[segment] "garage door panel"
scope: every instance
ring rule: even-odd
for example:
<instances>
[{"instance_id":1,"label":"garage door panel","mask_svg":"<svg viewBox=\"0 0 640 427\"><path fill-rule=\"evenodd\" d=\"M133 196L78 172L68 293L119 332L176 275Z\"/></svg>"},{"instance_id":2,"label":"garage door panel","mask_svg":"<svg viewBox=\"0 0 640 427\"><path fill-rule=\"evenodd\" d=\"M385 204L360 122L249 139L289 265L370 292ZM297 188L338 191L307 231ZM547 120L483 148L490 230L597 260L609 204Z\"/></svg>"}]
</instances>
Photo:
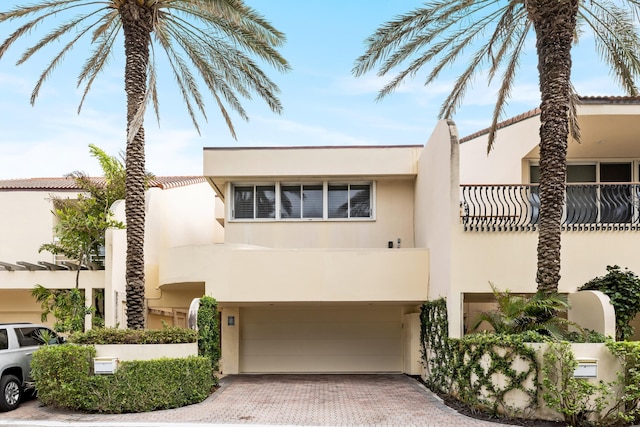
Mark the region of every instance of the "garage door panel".
<instances>
[{"instance_id":1,"label":"garage door panel","mask_svg":"<svg viewBox=\"0 0 640 427\"><path fill-rule=\"evenodd\" d=\"M402 344L398 339L378 340L374 341L365 339L351 339L313 340L309 340L252 340L246 341L243 353L255 356L278 356L282 357L295 356L306 356L344 354L350 354L356 356L365 356L375 354L389 356L397 354L397 347Z\"/></svg>"},{"instance_id":2,"label":"garage door panel","mask_svg":"<svg viewBox=\"0 0 640 427\"><path fill-rule=\"evenodd\" d=\"M402 372L402 315L398 307L353 308L329 307L279 308L247 308L241 310L240 323L240 371L246 372Z\"/></svg>"},{"instance_id":3,"label":"garage door panel","mask_svg":"<svg viewBox=\"0 0 640 427\"><path fill-rule=\"evenodd\" d=\"M244 340L259 339L266 336L301 336L310 335L318 339L324 339L333 337L340 338L349 338L356 336L363 338L382 338L397 337L402 326L397 322L355 322L349 323L327 322L323 323L319 322L307 322L285 323L284 321L277 323L270 323L266 321L260 323L250 324L245 324L246 320L243 320L243 325L247 325L242 329Z\"/></svg>"},{"instance_id":4,"label":"garage door panel","mask_svg":"<svg viewBox=\"0 0 640 427\"><path fill-rule=\"evenodd\" d=\"M363 372L396 372L401 371L401 366L398 364L396 356L370 356L365 359L357 356L348 357L340 354L340 356L320 356L315 358L313 363L301 358L284 359L277 356L267 356L255 358L251 357L247 357L243 359L243 364L249 368L242 372L248 373L262 373L266 372L275 373L318 373ZM268 370L262 369L260 367L268 367ZM389 367L397 367L392 369Z\"/></svg>"}]
</instances>

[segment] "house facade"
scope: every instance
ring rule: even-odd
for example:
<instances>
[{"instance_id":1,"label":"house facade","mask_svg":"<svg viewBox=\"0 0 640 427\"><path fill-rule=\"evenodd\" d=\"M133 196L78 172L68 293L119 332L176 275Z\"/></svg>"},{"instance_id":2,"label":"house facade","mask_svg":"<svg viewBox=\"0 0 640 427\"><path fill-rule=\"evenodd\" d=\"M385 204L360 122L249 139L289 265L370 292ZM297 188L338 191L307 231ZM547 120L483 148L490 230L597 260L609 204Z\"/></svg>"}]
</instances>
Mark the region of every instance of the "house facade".
<instances>
[{"instance_id":1,"label":"house facade","mask_svg":"<svg viewBox=\"0 0 640 427\"><path fill-rule=\"evenodd\" d=\"M404 372L413 374L420 370L418 313L422 301L444 297L448 303L450 337L466 334L478 313L492 307L490 284L519 293L535 293L538 206L537 201L539 112L534 110L500 124L494 149L487 155L487 131L460 139L453 121L439 121L425 146L249 148L205 148L203 173L225 206L216 216L225 229L225 245L170 248L160 262L160 287L204 284L205 293L218 299L222 315L222 372ZM640 146L634 143L638 130L639 98L583 98L578 110L582 141L569 140L569 185L563 230L561 293L571 293L592 278L606 274L606 265L619 265L640 272L640 261L632 250L638 239L638 189ZM593 329L608 330L611 310L596 299L579 301L569 317Z\"/></svg>"},{"instance_id":2,"label":"house facade","mask_svg":"<svg viewBox=\"0 0 640 427\"><path fill-rule=\"evenodd\" d=\"M539 111L534 110L500 123L493 150L487 155L487 130L459 139L454 121L439 121L425 145L337 147L205 148L203 177L165 177L147 191L147 226L145 244L147 327L158 328L167 323L184 327L191 300L206 294L217 299L221 315L222 373L313 372L403 372L413 375L421 374L419 312L423 301L447 298L450 337L458 337L469 331L477 314L493 307L490 284L519 293L535 293L539 166L538 138ZM566 203L563 220L560 292L571 293L589 280L605 274L607 265L618 265L640 273L640 260L633 250L640 240L640 145L635 141L640 132L640 98L616 97L583 97L577 111L582 140L569 140ZM77 190L60 184L32 185L27 182L0 181L0 218L6 227L0 252L0 321L38 320L39 308L28 294L36 282L52 288L71 287L74 272L47 266L58 261L36 250L52 238L51 194L73 197ZM96 290L104 290L104 318L107 326L125 325L125 280L126 229L107 231L104 270L82 271L81 286L92 304ZM605 302L585 296L575 299L570 318L591 329L609 330L601 325L611 312ZM117 218L124 221L123 201L111 207Z\"/></svg>"},{"instance_id":3,"label":"house facade","mask_svg":"<svg viewBox=\"0 0 640 427\"><path fill-rule=\"evenodd\" d=\"M171 248L160 260L160 287L204 284L206 294L217 299L222 315L222 370L224 374L262 372L419 372L418 319L420 304L428 298L429 276L429 250L416 245L414 224L415 186L418 158L422 150L419 146L392 147L204 149L204 175L225 205L216 215L225 228L225 244Z\"/></svg>"},{"instance_id":4,"label":"house facade","mask_svg":"<svg viewBox=\"0 0 640 427\"><path fill-rule=\"evenodd\" d=\"M6 230L0 240L0 322L40 322L41 307L30 294L36 283L51 289L70 289L76 284L77 265L63 257L39 251L40 245L54 241L54 229L57 220L54 214L53 198L66 198L75 199L80 191L71 178L33 178L35 179L0 180L0 220ZM202 295L204 289L182 290L178 298L168 288L166 292L159 291L157 277L157 265L158 253L164 245L176 245L223 242L223 229L215 220L215 193L202 177L155 177L146 195L146 218L147 224L145 246L147 286L147 322L150 327L162 327L162 320L169 324L186 326L186 314L193 297ZM126 325L124 267L126 252L126 230L108 230L103 255L90 266L82 266L79 277L79 287L84 293L87 306L94 307L107 326ZM116 218L125 223L123 202L116 202L112 208ZM91 318L86 319L86 327L91 327Z\"/></svg>"}]
</instances>

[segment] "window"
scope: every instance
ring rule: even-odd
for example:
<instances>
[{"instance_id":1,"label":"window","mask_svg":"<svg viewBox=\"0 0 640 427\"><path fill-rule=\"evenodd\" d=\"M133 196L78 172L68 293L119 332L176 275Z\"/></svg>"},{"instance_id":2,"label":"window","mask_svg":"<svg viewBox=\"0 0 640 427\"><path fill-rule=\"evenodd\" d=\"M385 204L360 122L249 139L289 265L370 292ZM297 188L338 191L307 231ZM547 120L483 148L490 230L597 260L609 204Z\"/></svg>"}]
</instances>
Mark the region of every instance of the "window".
<instances>
[{"instance_id":1,"label":"window","mask_svg":"<svg viewBox=\"0 0 640 427\"><path fill-rule=\"evenodd\" d=\"M234 186L234 212L233 217L237 219L271 218L275 218L275 185L253 185L249 186Z\"/></svg>"},{"instance_id":2,"label":"window","mask_svg":"<svg viewBox=\"0 0 640 427\"><path fill-rule=\"evenodd\" d=\"M231 184L233 205L231 211L231 219L242 220L264 219L283 220L298 220L309 219L313 220L342 219L373 219L373 207L374 183L332 183L328 182L316 183L282 183L278 183L266 185L240 184Z\"/></svg>"},{"instance_id":3,"label":"window","mask_svg":"<svg viewBox=\"0 0 640 427\"><path fill-rule=\"evenodd\" d=\"M8 333L6 329L0 329L0 350L4 350L8 349Z\"/></svg>"},{"instance_id":4,"label":"window","mask_svg":"<svg viewBox=\"0 0 640 427\"><path fill-rule=\"evenodd\" d=\"M328 218L369 218L371 211L371 193L369 184L354 185L346 184L335 185L329 184L328 189Z\"/></svg>"},{"instance_id":5,"label":"window","mask_svg":"<svg viewBox=\"0 0 640 427\"><path fill-rule=\"evenodd\" d=\"M630 222L633 214L632 209L633 203L630 184L632 180L632 164L628 162L596 162L589 164L567 164L566 183L579 185L568 185L566 189L566 221L571 224L582 223L623 223ZM531 183L540 183L539 165L531 165L530 170Z\"/></svg>"},{"instance_id":6,"label":"window","mask_svg":"<svg viewBox=\"0 0 640 427\"><path fill-rule=\"evenodd\" d=\"M47 328L39 327L24 327L22 328L16 328L16 333L20 347L37 346L47 344L57 344L61 342L56 333Z\"/></svg>"},{"instance_id":7,"label":"window","mask_svg":"<svg viewBox=\"0 0 640 427\"><path fill-rule=\"evenodd\" d=\"M291 218L323 218L323 184L299 185L280 184L280 218L286 219Z\"/></svg>"}]
</instances>

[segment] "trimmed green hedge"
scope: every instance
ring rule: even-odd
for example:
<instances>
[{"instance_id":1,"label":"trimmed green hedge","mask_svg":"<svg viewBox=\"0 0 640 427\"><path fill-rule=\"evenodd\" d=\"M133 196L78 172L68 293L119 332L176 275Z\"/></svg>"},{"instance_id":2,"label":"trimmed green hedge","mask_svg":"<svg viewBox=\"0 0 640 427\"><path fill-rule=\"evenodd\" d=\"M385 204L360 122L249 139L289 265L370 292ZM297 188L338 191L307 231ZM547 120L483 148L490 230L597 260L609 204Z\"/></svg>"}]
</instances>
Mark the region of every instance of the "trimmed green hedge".
<instances>
[{"instance_id":1,"label":"trimmed green hedge","mask_svg":"<svg viewBox=\"0 0 640 427\"><path fill-rule=\"evenodd\" d=\"M160 344L191 343L196 342L198 338L197 332L193 330L175 327L170 327L157 330L140 330L109 328L99 328L91 329L83 333L74 333L69 338L69 342L80 344Z\"/></svg>"},{"instance_id":2,"label":"trimmed green hedge","mask_svg":"<svg viewBox=\"0 0 640 427\"><path fill-rule=\"evenodd\" d=\"M68 344L64 345L43 347L34 353L32 364L32 372L39 398L45 405L89 412L115 413L142 412L180 407L202 401L209 396L214 386L214 380L211 374L211 361L208 357L167 358L145 361L123 361L114 375L93 375L93 358L95 354L95 347Z\"/></svg>"}]
</instances>

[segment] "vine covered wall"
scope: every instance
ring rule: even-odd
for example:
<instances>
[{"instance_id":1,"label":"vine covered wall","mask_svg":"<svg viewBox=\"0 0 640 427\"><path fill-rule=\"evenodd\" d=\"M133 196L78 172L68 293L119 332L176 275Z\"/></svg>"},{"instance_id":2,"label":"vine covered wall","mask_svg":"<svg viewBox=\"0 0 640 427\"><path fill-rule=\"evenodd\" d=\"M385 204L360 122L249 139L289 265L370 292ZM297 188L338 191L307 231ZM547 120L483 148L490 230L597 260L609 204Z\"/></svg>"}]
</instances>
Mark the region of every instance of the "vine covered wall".
<instances>
[{"instance_id":1,"label":"vine covered wall","mask_svg":"<svg viewBox=\"0 0 640 427\"><path fill-rule=\"evenodd\" d=\"M425 381L432 390L451 395L473 408L495 413L502 413L510 415L526 415L521 408L534 412L538 402L538 367L535 350L526 345L522 337L510 335L488 334L479 334L457 339L448 338L448 324L445 298L425 303L421 311L421 348L425 373Z\"/></svg>"}]
</instances>

